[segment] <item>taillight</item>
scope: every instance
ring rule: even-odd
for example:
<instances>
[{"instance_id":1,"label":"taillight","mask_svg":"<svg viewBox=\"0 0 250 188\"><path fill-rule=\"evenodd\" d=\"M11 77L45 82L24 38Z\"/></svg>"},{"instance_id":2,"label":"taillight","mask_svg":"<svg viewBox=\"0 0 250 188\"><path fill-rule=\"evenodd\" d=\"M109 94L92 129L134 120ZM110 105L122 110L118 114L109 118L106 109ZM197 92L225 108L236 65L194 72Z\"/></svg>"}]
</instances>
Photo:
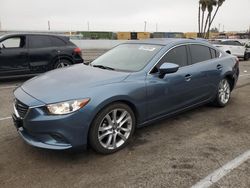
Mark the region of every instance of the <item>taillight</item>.
<instances>
[{"instance_id":1,"label":"taillight","mask_svg":"<svg viewBox=\"0 0 250 188\"><path fill-rule=\"evenodd\" d=\"M74 53L77 54L81 55L81 49L78 47L74 49Z\"/></svg>"}]
</instances>

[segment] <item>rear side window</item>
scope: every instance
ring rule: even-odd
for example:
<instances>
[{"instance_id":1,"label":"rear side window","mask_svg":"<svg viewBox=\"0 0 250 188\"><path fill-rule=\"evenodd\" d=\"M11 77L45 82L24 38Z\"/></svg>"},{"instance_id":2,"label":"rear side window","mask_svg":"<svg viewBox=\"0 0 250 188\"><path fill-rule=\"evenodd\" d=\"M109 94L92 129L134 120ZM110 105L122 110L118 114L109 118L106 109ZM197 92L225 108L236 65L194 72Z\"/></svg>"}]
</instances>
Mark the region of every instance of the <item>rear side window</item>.
<instances>
[{"instance_id":1,"label":"rear side window","mask_svg":"<svg viewBox=\"0 0 250 188\"><path fill-rule=\"evenodd\" d=\"M65 41L62 40L62 39L55 37L50 37L52 42L52 45L55 46L65 46L66 45Z\"/></svg>"},{"instance_id":2,"label":"rear side window","mask_svg":"<svg viewBox=\"0 0 250 188\"><path fill-rule=\"evenodd\" d=\"M32 48L44 48L53 46L50 37L44 36L30 36L29 41L29 47Z\"/></svg>"},{"instance_id":3,"label":"rear side window","mask_svg":"<svg viewBox=\"0 0 250 188\"><path fill-rule=\"evenodd\" d=\"M222 43L225 45L229 45L238 46L242 46L242 44L240 42L236 41L223 41Z\"/></svg>"},{"instance_id":4,"label":"rear side window","mask_svg":"<svg viewBox=\"0 0 250 188\"><path fill-rule=\"evenodd\" d=\"M210 48L202 45L190 45L189 48L190 46L190 51L191 55L192 63L193 64L200 62L206 61L211 59L212 58L210 50ZM215 55L216 57L216 54Z\"/></svg>"},{"instance_id":5,"label":"rear side window","mask_svg":"<svg viewBox=\"0 0 250 188\"><path fill-rule=\"evenodd\" d=\"M157 69L159 69L162 64L167 62L168 63L173 63L177 64L181 67L186 66L188 63L187 51L186 46L180 46L178 47L177 47L169 51L160 61L157 66Z\"/></svg>"}]
</instances>

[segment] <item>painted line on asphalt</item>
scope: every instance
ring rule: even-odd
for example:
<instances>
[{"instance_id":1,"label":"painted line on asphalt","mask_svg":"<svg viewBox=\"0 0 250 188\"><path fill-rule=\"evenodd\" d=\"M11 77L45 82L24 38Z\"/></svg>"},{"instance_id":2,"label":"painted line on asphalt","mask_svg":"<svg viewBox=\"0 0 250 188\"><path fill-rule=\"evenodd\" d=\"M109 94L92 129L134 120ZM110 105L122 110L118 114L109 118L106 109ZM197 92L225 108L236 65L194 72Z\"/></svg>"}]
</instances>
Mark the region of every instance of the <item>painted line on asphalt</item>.
<instances>
[{"instance_id":1,"label":"painted line on asphalt","mask_svg":"<svg viewBox=\"0 0 250 188\"><path fill-rule=\"evenodd\" d=\"M250 76L250 74L241 74L243 75L239 75L239 77Z\"/></svg>"},{"instance_id":2,"label":"painted line on asphalt","mask_svg":"<svg viewBox=\"0 0 250 188\"><path fill-rule=\"evenodd\" d=\"M0 121L11 119L13 117L6 117L4 118L0 118Z\"/></svg>"},{"instance_id":3,"label":"painted line on asphalt","mask_svg":"<svg viewBox=\"0 0 250 188\"><path fill-rule=\"evenodd\" d=\"M220 180L222 178L229 173L234 169L238 167L245 162L250 159L250 150L249 150L244 153L226 164L209 175L205 178L199 181L198 183L191 187L192 188L207 188L209 187Z\"/></svg>"}]
</instances>

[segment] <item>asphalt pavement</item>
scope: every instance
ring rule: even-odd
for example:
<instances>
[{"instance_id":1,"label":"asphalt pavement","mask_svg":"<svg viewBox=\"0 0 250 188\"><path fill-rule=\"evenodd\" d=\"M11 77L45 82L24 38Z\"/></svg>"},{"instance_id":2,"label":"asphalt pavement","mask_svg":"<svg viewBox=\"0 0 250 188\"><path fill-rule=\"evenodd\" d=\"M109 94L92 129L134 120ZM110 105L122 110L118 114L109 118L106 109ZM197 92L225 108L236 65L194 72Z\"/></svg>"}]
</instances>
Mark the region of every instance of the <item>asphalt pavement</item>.
<instances>
[{"instance_id":1,"label":"asphalt pavement","mask_svg":"<svg viewBox=\"0 0 250 188\"><path fill-rule=\"evenodd\" d=\"M246 62L240 61L241 75L236 89L233 91L231 100L227 107L223 108L217 108L207 105L179 115L175 117L158 122L146 127L137 130L131 143L123 150L111 155L101 155L97 154L90 149L86 151L53 151L34 148L28 145L19 137L10 117L12 112L13 90L16 86L20 85L26 79L0 81L0 188L19 187L61 187L148 187L175 187L179 188L190 187L196 184L215 171L236 158L250 149L250 61ZM243 163L232 170L211 186L215 188L220 187L250 188L250 160L248 159Z\"/></svg>"}]
</instances>

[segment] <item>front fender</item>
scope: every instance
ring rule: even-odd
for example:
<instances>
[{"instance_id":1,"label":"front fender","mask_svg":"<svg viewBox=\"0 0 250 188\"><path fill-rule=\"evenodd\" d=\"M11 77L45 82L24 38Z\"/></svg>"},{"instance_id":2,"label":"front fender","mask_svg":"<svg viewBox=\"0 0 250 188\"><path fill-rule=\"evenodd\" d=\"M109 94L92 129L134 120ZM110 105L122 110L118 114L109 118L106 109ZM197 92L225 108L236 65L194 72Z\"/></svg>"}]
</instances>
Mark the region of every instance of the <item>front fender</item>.
<instances>
[{"instance_id":1,"label":"front fender","mask_svg":"<svg viewBox=\"0 0 250 188\"><path fill-rule=\"evenodd\" d=\"M124 102L128 104L135 112L137 117L136 116L138 125L139 124L144 121L147 112L146 107L146 90L145 83L146 82L143 81L139 82L130 82L114 83L109 85L105 85L100 87L96 87L94 91L91 96L91 101L88 105L88 109L90 110L90 121L92 122L98 113L107 106L115 102Z\"/></svg>"}]
</instances>

